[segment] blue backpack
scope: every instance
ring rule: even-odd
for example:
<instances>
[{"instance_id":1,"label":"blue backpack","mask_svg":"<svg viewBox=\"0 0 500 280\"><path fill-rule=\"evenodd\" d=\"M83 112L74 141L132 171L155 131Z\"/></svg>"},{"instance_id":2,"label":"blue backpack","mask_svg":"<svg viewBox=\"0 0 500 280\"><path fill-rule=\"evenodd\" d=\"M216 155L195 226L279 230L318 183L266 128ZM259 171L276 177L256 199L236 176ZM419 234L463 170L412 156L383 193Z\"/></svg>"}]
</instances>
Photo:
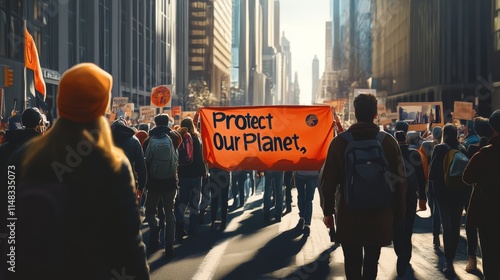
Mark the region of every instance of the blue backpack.
<instances>
[{"instance_id":1,"label":"blue backpack","mask_svg":"<svg viewBox=\"0 0 500 280\"><path fill-rule=\"evenodd\" d=\"M354 140L351 133L348 130L340 134L348 143L345 153L345 161L346 177L344 185L344 194L346 205L353 210L366 211L381 209L390 207L394 188L392 184L389 166L383 149L381 144L387 133L381 131L377 133L377 138L364 140Z\"/></svg>"}]
</instances>

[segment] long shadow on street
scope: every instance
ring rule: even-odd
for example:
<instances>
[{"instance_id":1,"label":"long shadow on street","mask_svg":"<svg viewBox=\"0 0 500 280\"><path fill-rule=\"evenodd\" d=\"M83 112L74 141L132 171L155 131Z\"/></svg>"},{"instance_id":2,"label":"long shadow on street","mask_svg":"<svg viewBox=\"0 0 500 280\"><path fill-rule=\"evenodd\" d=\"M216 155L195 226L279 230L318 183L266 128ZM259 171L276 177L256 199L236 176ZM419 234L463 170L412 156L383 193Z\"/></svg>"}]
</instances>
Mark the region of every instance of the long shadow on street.
<instances>
[{"instance_id":1,"label":"long shadow on street","mask_svg":"<svg viewBox=\"0 0 500 280\"><path fill-rule=\"evenodd\" d=\"M300 252L307 239L307 236L303 235L299 240L295 239L303 233L295 229L291 229L282 233L271 240L262 247L252 259L240 265L221 279L256 279L267 273L276 271L285 267L292 263L292 259L296 254Z\"/></svg>"}]
</instances>

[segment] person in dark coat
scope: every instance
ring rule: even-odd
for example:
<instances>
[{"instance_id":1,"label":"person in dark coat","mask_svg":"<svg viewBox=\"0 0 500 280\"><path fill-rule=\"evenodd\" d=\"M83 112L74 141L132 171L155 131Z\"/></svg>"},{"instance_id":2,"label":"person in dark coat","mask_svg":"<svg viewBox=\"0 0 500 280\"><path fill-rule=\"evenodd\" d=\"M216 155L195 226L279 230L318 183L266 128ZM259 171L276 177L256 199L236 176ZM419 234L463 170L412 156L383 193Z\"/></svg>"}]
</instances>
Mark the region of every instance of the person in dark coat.
<instances>
[{"instance_id":1,"label":"person in dark coat","mask_svg":"<svg viewBox=\"0 0 500 280\"><path fill-rule=\"evenodd\" d=\"M193 139L193 162L189 163L190 164L179 165L178 169L179 185L179 195L176 201L175 214L177 222L176 227L177 240L180 242L183 238L185 226L184 223L184 214L188 207L190 212L188 233L192 235L198 234L197 233L199 221L198 214L200 213L200 209L202 185L202 178L208 176L208 170L205 162L203 158L202 144L201 137L194 123L192 118L188 117L181 120L181 128L187 128L187 132L190 133Z\"/></svg>"},{"instance_id":2,"label":"person in dark coat","mask_svg":"<svg viewBox=\"0 0 500 280\"><path fill-rule=\"evenodd\" d=\"M453 263L456 253L460 236L461 217L464 207L468 190L462 187L452 186L446 186L444 179L444 160L447 153L452 149L462 149L457 137L458 136L457 127L449 122L444 126L442 131L443 139L442 143L435 146L433 151L429 168L429 183L430 191L436 199L440 213L443 232L443 239L445 259L446 259L443 270L446 275L451 276L455 274Z\"/></svg>"},{"instance_id":3,"label":"person in dark coat","mask_svg":"<svg viewBox=\"0 0 500 280\"><path fill-rule=\"evenodd\" d=\"M479 211L476 210L480 207L480 193L473 184L466 214L466 225L467 249L468 261L465 270L470 273L477 270L477 261L478 237L478 218ZM474 121L474 129L479 138L479 142L468 146L467 151L467 157L470 158L483 147L487 145L489 140L493 135L493 131L488 122L488 118L478 117Z\"/></svg>"},{"instance_id":4,"label":"person in dark coat","mask_svg":"<svg viewBox=\"0 0 500 280\"><path fill-rule=\"evenodd\" d=\"M151 279L141 232L139 215L131 166L122 150L114 146L108 120L104 117L110 101L112 82L112 76L93 63L81 63L72 67L62 75L59 85L57 104L59 118L43 136L35 138L24 146L13 157L13 164L18 167L16 192L21 200L17 202L18 222L16 226L16 279L113 279L117 274L135 279Z\"/></svg>"},{"instance_id":5,"label":"person in dark coat","mask_svg":"<svg viewBox=\"0 0 500 280\"><path fill-rule=\"evenodd\" d=\"M498 239L500 235L500 229L497 222L500 221L500 208L497 206L500 199L500 180L499 176L500 164L500 110L496 110L491 115L488 122L493 131L493 135L488 142L488 145L481 148L478 152L473 155L464 171L463 177L463 181L470 185L475 185L475 190L479 191L481 195L478 199L478 205L481 205L474 211L477 211L479 234L482 257L483 271L484 279L500 279L500 243Z\"/></svg>"},{"instance_id":6,"label":"person in dark coat","mask_svg":"<svg viewBox=\"0 0 500 280\"><path fill-rule=\"evenodd\" d=\"M146 164L144 158L144 153L141 144L139 140L135 135L135 133L133 129L127 126L125 120L121 118L113 122L111 126L111 129L115 145L122 149L130 162L131 165L134 172L136 182L138 198L140 200L142 193L147 181L147 175Z\"/></svg>"},{"instance_id":7,"label":"person in dark coat","mask_svg":"<svg viewBox=\"0 0 500 280\"><path fill-rule=\"evenodd\" d=\"M178 189L178 176L164 179L157 179L150 176L147 183L147 198L145 202L145 208L146 220L150 228L150 234L148 248L149 252L151 253L159 249L160 241L160 232L163 228L164 235L163 235L165 247L165 257L169 258L173 257L174 251L173 244L175 240L176 220L174 214L174 204ZM146 139L143 145L144 150L146 150L152 137L169 137L175 149L178 149L181 139L179 134L168 126L170 117L166 114L158 114L154 119L156 126L149 133L150 137ZM159 224L155 216L158 209ZM147 162L149 168L151 163Z\"/></svg>"},{"instance_id":8,"label":"person in dark coat","mask_svg":"<svg viewBox=\"0 0 500 280\"><path fill-rule=\"evenodd\" d=\"M320 192L325 225L329 228L334 227L333 213L336 219L336 235L335 240L342 245L345 261L344 266L347 279L376 279L381 247L390 245L393 239L394 226L402 222L406 212L406 198L407 186L402 155L396 140L388 134L381 143L394 178L394 193L391 207L377 211L363 212L358 212L351 209L346 205L343 188L346 173L345 162L345 153L348 143L343 137L335 137L329 146L328 153L320 174ZM372 122L377 114L377 102L376 97L370 94L360 94L355 98L354 105L357 122L348 129L352 134L354 139L375 139L380 127Z\"/></svg>"},{"instance_id":9,"label":"person in dark coat","mask_svg":"<svg viewBox=\"0 0 500 280\"><path fill-rule=\"evenodd\" d=\"M412 253L412 241L413 227L416 215L417 201L418 203L419 211L425 211L427 199L426 194L426 182L423 167L421 154L415 149L410 147L407 140L407 134L403 131L397 131L395 135L400 147L405 164L407 183L408 188L406 200L406 212L404 222L395 227L394 238L394 242L393 243L395 252L398 257L397 264L397 273L399 277L403 277L405 274L411 259Z\"/></svg>"},{"instance_id":10,"label":"person in dark coat","mask_svg":"<svg viewBox=\"0 0 500 280\"><path fill-rule=\"evenodd\" d=\"M21 118L20 128L16 125L12 126L7 131L5 135L5 142L0 148L0 170L4 171L6 167L5 163L6 164L11 156L15 151L17 149L30 140L41 135L43 130L43 119L41 114L38 108L34 107L29 107L22 113Z\"/></svg>"}]
</instances>

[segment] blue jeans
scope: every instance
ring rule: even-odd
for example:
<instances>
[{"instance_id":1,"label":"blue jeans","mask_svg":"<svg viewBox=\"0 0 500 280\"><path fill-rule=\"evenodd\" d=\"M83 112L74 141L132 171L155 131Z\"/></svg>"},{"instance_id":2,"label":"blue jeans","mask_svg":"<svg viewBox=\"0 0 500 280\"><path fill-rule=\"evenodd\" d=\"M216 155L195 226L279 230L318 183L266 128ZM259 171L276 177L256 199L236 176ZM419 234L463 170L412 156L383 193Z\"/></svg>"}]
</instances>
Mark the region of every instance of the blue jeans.
<instances>
[{"instance_id":1,"label":"blue jeans","mask_svg":"<svg viewBox=\"0 0 500 280\"><path fill-rule=\"evenodd\" d=\"M175 209L175 216L178 224L184 224L184 215L188 206L190 211L189 224L189 229L190 233L195 233L197 229L198 221L198 216L200 208L201 196L202 181L202 177L194 178L185 178L179 177L179 194Z\"/></svg>"},{"instance_id":2,"label":"blue jeans","mask_svg":"<svg viewBox=\"0 0 500 280\"><path fill-rule=\"evenodd\" d=\"M267 220L270 214L270 210L272 206L271 203L271 194L274 190L275 206L275 218L280 222L283 210L283 185L284 171L264 171L265 180L264 197L263 195L264 205L264 214Z\"/></svg>"},{"instance_id":3,"label":"blue jeans","mask_svg":"<svg viewBox=\"0 0 500 280\"><path fill-rule=\"evenodd\" d=\"M302 176L295 174L295 181L298 194L298 199L299 217L304 218L306 226L311 224L312 212L313 208L312 203L314 196L316 187L318 183L318 176Z\"/></svg>"}]
</instances>

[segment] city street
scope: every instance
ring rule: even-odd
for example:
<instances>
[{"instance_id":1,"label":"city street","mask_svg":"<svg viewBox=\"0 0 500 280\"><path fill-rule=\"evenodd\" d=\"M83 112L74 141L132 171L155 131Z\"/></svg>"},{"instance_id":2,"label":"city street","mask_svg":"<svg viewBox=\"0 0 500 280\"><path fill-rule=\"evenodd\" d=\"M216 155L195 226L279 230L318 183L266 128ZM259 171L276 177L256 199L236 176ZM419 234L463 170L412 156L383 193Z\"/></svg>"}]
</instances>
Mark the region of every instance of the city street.
<instances>
[{"instance_id":1,"label":"city street","mask_svg":"<svg viewBox=\"0 0 500 280\"><path fill-rule=\"evenodd\" d=\"M294 230L298 217L296 190L293 188L293 203L292 212L284 216L281 222L268 225L264 223L262 207L262 189L258 188L256 194L250 197L244 207L228 213L229 224L224 232L209 231L209 211L205 217L205 221L198 235L184 239L183 243L175 246L175 255L173 259L167 260L163 258L163 252L159 251L149 256L152 279L193 279L197 280L208 279L345 279L343 263L344 259L341 246L330 242L328 232L323 223L318 193L316 191L310 237L306 237ZM400 279L447 279L441 271L444 261L442 235L441 239L441 247L435 249L432 243L431 225L428 211L419 212L416 219L413 238L413 256L405 277ZM392 246L382 248L377 279L398 279L396 271L396 256ZM467 261L465 231L462 226L460 244L454 264L458 279L482 279L481 271L471 275L464 270ZM148 226L144 223L143 230L146 245L148 237ZM481 261L479 257L478 266L481 270Z\"/></svg>"}]
</instances>

